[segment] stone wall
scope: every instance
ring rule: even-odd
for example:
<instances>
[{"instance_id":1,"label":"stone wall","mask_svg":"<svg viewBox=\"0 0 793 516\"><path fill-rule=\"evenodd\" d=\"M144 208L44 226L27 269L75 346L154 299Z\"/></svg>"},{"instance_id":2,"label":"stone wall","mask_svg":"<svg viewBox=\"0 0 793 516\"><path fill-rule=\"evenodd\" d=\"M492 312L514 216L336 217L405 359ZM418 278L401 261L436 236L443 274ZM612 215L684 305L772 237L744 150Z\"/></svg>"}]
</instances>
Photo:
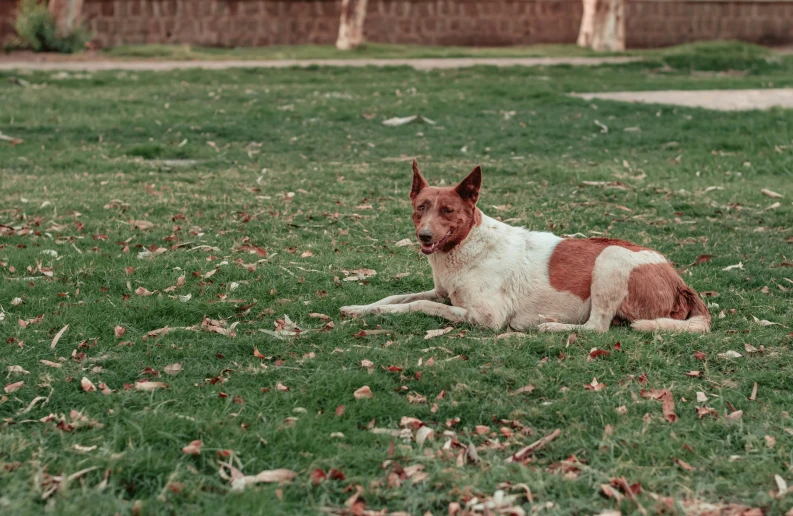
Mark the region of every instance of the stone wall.
<instances>
[{"instance_id":1,"label":"stone wall","mask_svg":"<svg viewBox=\"0 0 793 516\"><path fill-rule=\"evenodd\" d=\"M156 43L182 43L211 46L250 46L305 43L330 44L335 42L341 0L85 0L83 17L101 45ZM490 46L575 42L582 11L581 0L370 0L365 29L369 40L374 42L440 45L467 45ZM708 39L738 39L767 44L793 44L793 0L626 0L626 32L628 48L655 47ZM11 24L17 0L0 0L0 40L7 40L14 34Z\"/></svg>"}]
</instances>

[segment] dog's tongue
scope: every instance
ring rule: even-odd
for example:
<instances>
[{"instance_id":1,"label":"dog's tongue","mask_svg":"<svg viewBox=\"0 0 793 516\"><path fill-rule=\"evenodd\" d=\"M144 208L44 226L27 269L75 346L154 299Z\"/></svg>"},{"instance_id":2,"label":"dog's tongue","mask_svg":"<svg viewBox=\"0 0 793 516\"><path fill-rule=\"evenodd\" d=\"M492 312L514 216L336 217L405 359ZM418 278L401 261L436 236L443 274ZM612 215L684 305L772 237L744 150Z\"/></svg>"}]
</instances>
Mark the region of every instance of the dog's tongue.
<instances>
[{"instance_id":1,"label":"dog's tongue","mask_svg":"<svg viewBox=\"0 0 793 516\"><path fill-rule=\"evenodd\" d=\"M422 244L421 246L421 252L428 255L433 253L436 249L436 245L434 242L433 244L428 245Z\"/></svg>"}]
</instances>

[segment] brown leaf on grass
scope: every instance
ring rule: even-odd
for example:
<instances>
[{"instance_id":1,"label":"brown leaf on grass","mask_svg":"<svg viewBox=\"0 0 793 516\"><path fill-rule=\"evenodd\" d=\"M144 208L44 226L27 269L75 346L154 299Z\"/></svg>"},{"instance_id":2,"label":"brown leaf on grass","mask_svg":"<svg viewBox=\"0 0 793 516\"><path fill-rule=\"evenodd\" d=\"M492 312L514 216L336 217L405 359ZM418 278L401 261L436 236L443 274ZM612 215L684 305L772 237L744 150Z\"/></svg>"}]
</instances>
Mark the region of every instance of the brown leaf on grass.
<instances>
[{"instance_id":1,"label":"brown leaf on grass","mask_svg":"<svg viewBox=\"0 0 793 516\"><path fill-rule=\"evenodd\" d=\"M768 189L764 188L760 190L761 193L769 197L774 198L784 198L784 196Z\"/></svg>"},{"instance_id":2,"label":"brown leaf on grass","mask_svg":"<svg viewBox=\"0 0 793 516\"><path fill-rule=\"evenodd\" d=\"M377 272L375 270L363 268L361 268L354 270L342 270L348 276L344 278L344 281L360 281L377 275Z\"/></svg>"},{"instance_id":3,"label":"brown leaf on grass","mask_svg":"<svg viewBox=\"0 0 793 516\"><path fill-rule=\"evenodd\" d=\"M697 370L693 370L686 373L685 374L685 375L690 377L701 378L702 376L702 372Z\"/></svg>"},{"instance_id":4,"label":"brown leaf on grass","mask_svg":"<svg viewBox=\"0 0 793 516\"><path fill-rule=\"evenodd\" d=\"M57 368L61 368L62 364L57 362L53 362L48 360L40 360L39 362L49 367Z\"/></svg>"},{"instance_id":5,"label":"brown leaf on grass","mask_svg":"<svg viewBox=\"0 0 793 516\"><path fill-rule=\"evenodd\" d=\"M706 416L710 415L718 418L718 412L714 409L710 407L696 407L696 411L699 419L701 419Z\"/></svg>"},{"instance_id":6,"label":"brown leaf on grass","mask_svg":"<svg viewBox=\"0 0 793 516\"><path fill-rule=\"evenodd\" d=\"M767 448L772 449L775 447L776 442L776 438L772 436L768 435L765 435L764 438L765 439Z\"/></svg>"},{"instance_id":7,"label":"brown leaf on grass","mask_svg":"<svg viewBox=\"0 0 793 516\"><path fill-rule=\"evenodd\" d=\"M535 391L535 386L531 385L527 385L525 386L517 389L511 392L510 395L515 396L524 393L531 393L534 389Z\"/></svg>"},{"instance_id":8,"label":"brown leaf on grass","mask_svg":"<svg viewBox=\"0 0 793 516\"><path fill-rule=\"evenodd\" d=\"M18 390L22 387L23 387L25 382L24 381L20 381L18 382L10 383L5 386L3 391L7 394L12 393Z\"/></svg>"},{"instance_id":9,"label":"brown leaf on grass","mask_svg":"<svg viewBox=\"0 0 793 516\"><path fill-rule=\"evenodd\" d=\"M658 390L660 389L646 390L640 390L640 395L645 398L650 399L658 400L662 402L662 411L668 422L673 423L677 422L677 417L674 411L674 399L672 393L667 389Z\"/></svg>"},{"instance_id":10,"label":"brown leaf on grass","mask_svg":"<svg viewBox=\"0 0 793 516\"><path fill-rule=\"evenodd\" d=\"M157 381L140 380L134 384L134 389L149 392L162 388L167 388L168 386L166 383Z\"/></svg>"},{"instance_id":11,"label":"brown leaf on grass","mask_svg":"<svg viewBox=\"0 0 793 516\"><path fill-rule=\"evenodd\" d=\"M239 491L250 485L261 483L273 483L290 481L296 477L297 473L286 469L268 470L262 471L256 475L244 475L235 468L232 469L231 483L233 491ZM231 467L225 464L221 464L221 467Z\"/></svg>"},{"instance_id":12,"label":"brown leaf on grass","mask_svg":"<svg viewBox=\"0 0 793 516\"><path fill-rule=\"evenodd\" d=\"M169 375L173 376L177 375L181 372L182 368L182 364L180 363L175 363L173 364L167 365L163 368L163 372Z\"/></svg>"},{"instance_id":13,"label":"brown leaf on grass","mask_svg":"<svg viewBox=\"0 0 793 516\"><path fill-rule=\"evenodd\" d=\"M256 348L254 348L253 352L253 356L260 359L265 359L265 356Z\"/></svg>"},{"instance_id":14,"label":"brown leaf on grass","mask_svg":"<svg viewBox=\"0 0 793 516\"><path fill-rule=\"evenodd\" d=\"M154 293L141 286L137 288L134 292L136 295L143 296L150 296Z\"/></svg>"},{"instance_id":15,"label":"brown leaf on grass","mask_svg":"<svg viewBox=\"0 0 793 516\"><path fill-rule=\"evenodd\" d=\"M770 320L761 320L754 316L752 316L754 322L761 325L762 326L783 326L782 324L769 321Z\"/></svg>"},{"instance_id":16,"label":"brown leaf on grass","mask_svg":"<svg viewBox=\"0 0 793 516\"><path fill-rule=\"evenodd\" d=\"M453 331L454 327L448 327L440 329L427 330L424 340L428 340L436 337L441 336L450 332Z\"/></svg>"},{"instance_id":17,"label":"brown leaf on grass","mask_svg":"<svg viewBox=\"0 0 793 516\"><path fill-rule=\"evenodd\" d=\"M600 383L597 380L597 378L593 378L593 380L590 384L585 384L584 387L586 390L599 391L604 389L607 387L606 384Z\"/></svg>"},{"instance_id":18,"label":"brown leaf on grass","mask_svg":"<svg viewBox=\"0 0 793 516\"><path fill-rule=\"evenodd\" d=\"M369 386L364 386L356 390L355 390L353 394L356 399L369 399L373 398L373 393Z\"/></svg>"},{"instance_id":19,"label":"brown leaf on grass","mask_svg":"<svg viewBox=\"0 0 793 516\"><path fill-rule=\"evenodd\" d=\"M328 315L320 313L309 313L309 317L314 318L318 318L324 321L328 321L331 319Z\"/></svg>"},{"instance_id":20,"label":"brown leaf on grass","mask_svg":"<svg viewBox=\"0 0 793 516\"><path fill-rule=\"evenodd\" d=\"M415 430L423 426L423 422L418 419L413 417L403 416L400 421L399 426L405 428L410 428Z\"/></svg>"},{"instance_id":21,"label":"brown leaf on grass","mask_svg":"<svg viewBox=\"0 0 793 516\"><path fill-rule=\"evenodd\" d=\"M683 469L691 472L696 471L696 468L681 459L677 458L673 460Z\"/></svg>"},{"instance_id":22,"label":"brown leaf on grass","mask_svg":"<svg viewBox=\"0 0 793 516\"><path fill-rule=\"evenodd\" d=\"M154 224L148 221L142 220L130 220L129 223L133 229L144 230L150 229L154 227Z\"/></svg>"},{"instance_id":23,"label":"brown leaf on grass","mask_svg":"<svg viewBox=\"0 0 793 516\"><path fill-rule=\"evenodd\" d=\"M507 459L507 462L519 462L531 453L541 449L558 437L561 433L561 429L555 429L554 431L520 450Z\"/></svg>"},{"instance_id":24,"label":"brown leaf on grass","mask_svg":"<svg viewBox=\"0 0 793 516\"><path fill-rule=\"evenodd\" d=\"M18 365L12 365L7 367L7 372L8 370L9 375L14 374L21 374L25 375L29 374L29 372Z\"/></svg>"},{"instance_id":25,"label":"brown leaf on grass","mask_svg":"<svg viewBox=\"0 0 793 516\"><path fill-rule=\"evenodd\" d=\"M627 408L625 405L621 405L621 406L615 408L615 411L620 415L626 415L628 412Z\"/></svg>"},{"instance_id":26,"label":"brown leaf on grass","mask_svg":"<svg viewBox=\"0 0 793 516\"><path fill-rule=\"evenodd\" d=\"M276 390L280 392L289 392L290 390L290 388L283 384L279 382L276 385Z\"/></svg>"},{"instance_id":27,"label":"brown leaf on grass","mask_svg":"<svg viewBox=\"0 0 793 516\"><path fill-rule=\"evenodd\" d=\"M88 378L84 377L81 380L81 385L82 389L86 392L92 392L96 391L96 387L95 386Z\"/></svg>"},{"instance_id":28,"label":"brown leaf on grass","mask_svg":"<svg viewBox=\"0 0 793 516\"><path fill-rule=\"evenodd\" d=\"M694 355L694 358L701 361L705 361L707 357L705 353L701 351L696 351Z\"/></svg>"},{"instance_id":29,"label":"brown leaf on grass","mask_svg":"<svg viewBox=\"0 0 793 516\"><path fill-rule=\"evenodd\" d=\"M50 346L52 350L53 349L55 348L58 342L64 333L68 330L69 326L68 324L67 324L57 332L55 336L53 338Z\"/></svg>"},{"instance_id":30,"label":"brown leaf on grass","mask_svg":"<svg viewBox=\"0 0 793 516\"><path fill-rule=\"evenodd\" d=\"M341 417L344 413L346 409L345 405L338 405L335 410L336 416Z\"/></svg>"},{"instance_id":31,"label":"brown leaf on grass","mask_svg":"<svg viewBox=\"0 0 793 516\"><path fill-rule=\"evenodd\" d=\"M485 435L489 433L490 432L490 428L489 426L481 425L476 425L475 428L475 433L479 435Z\"/></svg>"},{"instance_id":32,"label":"brown leaf on grass","mask_svg":"<svg viewBox=\"0 0 793 516\"><path fill-rule=\"evenodd\" d=\"M758 384L757 382L754 382L751 394L749 398L750 401L755 401L757 396Z\"/></svg>"},{"instance_id":33,"label":"brown leaf on grass","mask_svg":"<svg viewBox=\"0 0 793 516\"><path fill-rule=\"evenodd\" d=\"M310 477L311 481L314 485L318 485L324 481L327 477L326 473L322 469L316 468L310 473Z\"/></svg>"},{"instance_id":34,"label":"brown leaf on grass","mask_svg":"<svg viewBox=\"0 0 793 516\"><path fill-rule=\"evenodd\" d=\"M371 361L367 359L363 359L360 364L362 368L370 369L371 371L374 367L374 363Z\"/></svg>"},{"instance_id":35,"label":"brown leaf on grass","mask_svg":"<svg viewBox=\"0 0 793 516\"><path fill-rule=\"evenodd\" d=\"M312 251L308 250L301 254L301 258L306 258L314 256L314 254Z\"/></svg>"},{"instance_id":36,"label":"brown leaf on grass","mask_svg":"<svg viewBox=\"0 0 793 516\"><path fill-rule=\"evenodd\" d=\"M114 334L116 338L120 338L125 334L126 330L126 328L118 325L114 327Z\"/></svg>"},{"instance_id":37,"label":"brown leaf on grass","mask_svg":"<svg viewBox=\"0 0 793 516\"><path fill-rule=\"evenodd\" d=\"M743 414L743 410L737 410L725 415L725 418L732 421L736 421L741 419Z\"/></svg>"},{"instance_id":38,"label":"brown leaf on grass","mask_svg":"<svg viewBox=\"0 0 793 516\"><path fill-rule=\"evenodd\" d=\"M20 319L18 319L18 324L21 328L25 329L26 328L30 325L39 323L43 320L44 316L44 314L40 315L35 318L26 320Z\"/></svg>"},{"instance_id":39,"label":"brown leaf on grass","mask_svg":"<svg viewBox=\"0 0 793 516\"><path fill-rule=\"evenodd\" d=\"M705 254L698 256L695 260L691 265L696 265L708 262L713 258L713 255Z\"/></svg>"},{"instance_id":40,"label":"brown leaf on grass","mask_svg":"<svg viewBox=\"0 0 793 516\"><path fill-rule=\"evenodd\" d=\"M201 453L201 449L203 444L201 440L193 440L186 446L182 448L182 453L189 455L198 455Z\"/></svg>"},{"instance_id":41,"label":"brown leaf on grass","mask_svg":"<svg viewBox=\"0 0 793 516\"><path fill-rule=\"evenodd\" d=\"M592 348L589 353L587 360L590 361L602 356L609 356L610 352L609 351L596 348Z\"/></svg>"},{"instance_id":42,"label":"brown leaf on grass","mask_svg":"<svg viewBox=\"0 0 793 516\"><path fill-rule=\"evenodd\" d=\"M361 329L360 331L353 335L353 337L358 338L369 336L384 334L389 334L393 332L390 330L367 330Z\"/></svg>"}]
</instances>

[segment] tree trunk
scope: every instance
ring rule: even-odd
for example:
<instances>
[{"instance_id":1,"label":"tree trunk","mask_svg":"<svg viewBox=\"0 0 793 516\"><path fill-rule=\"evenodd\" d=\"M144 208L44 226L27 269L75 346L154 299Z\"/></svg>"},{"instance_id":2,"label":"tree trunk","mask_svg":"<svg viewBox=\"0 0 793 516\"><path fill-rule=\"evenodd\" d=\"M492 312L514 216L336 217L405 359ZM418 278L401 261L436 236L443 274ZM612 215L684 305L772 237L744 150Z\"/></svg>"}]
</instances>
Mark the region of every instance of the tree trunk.
<instances>
[{"instance_id":1,"label":"tree trunk","mask_svg":"<svg viewBox=\"0 0 793 516\"><path fill-rule=\"evenodd\" d=\"M620 51L625 50L624 0L582 0L584 10L577 43L580 47L588 47L598 51Z\"/></svg>"},{"instance_id":2,"label":"tree trunk","mask_svg":"<svg viewBox=\"0 0 793 516\"><path fill-rule=\"evenodd\" d=\"M339 31L336 46L339 50L350 50L355 48L362 44L364 40L363 28L366 15L367 5L367 0L342 0L342 4Z\"/></svg>"},{"instance_id":3,"label":"tree trunk","mask_svg":"<svg viewBox=\"0 0 793 516\"><path fill-rule=\"evenodd\" d=\"M50 0L49 5L49 11L55 20L57 33L61 35L67 35L77 28L80 24L84 0Z\"/></svg>"}]
</instances>

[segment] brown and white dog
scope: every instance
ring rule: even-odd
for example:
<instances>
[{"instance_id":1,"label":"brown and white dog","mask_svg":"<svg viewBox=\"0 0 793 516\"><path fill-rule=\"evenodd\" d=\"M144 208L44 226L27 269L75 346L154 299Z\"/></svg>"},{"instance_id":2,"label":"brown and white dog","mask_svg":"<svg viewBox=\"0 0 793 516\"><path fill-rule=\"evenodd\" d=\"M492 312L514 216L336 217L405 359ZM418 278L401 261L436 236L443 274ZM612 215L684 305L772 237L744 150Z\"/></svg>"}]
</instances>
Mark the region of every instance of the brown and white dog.
<instances>
[{"instance_id":1,"label":"brown and white dog","mask_svg":"<svg viewBox=\"0 0 793 516\"><path fill-rule=\"evenodd\" d=\"M478 166L456 187L430 187L414 161L411 199L414 210L413 219L422 252L427 255L433 271L434 289L421 293L391 296L369 305L341 307L342 314L352 316L374 313L392 314L421 312L456 322L466 322L498 329L506 325L517 331L537 326L543 332L579 330L607 331L613 323L627 322L637 331L709 332L711 322L710 313L695 291L689 288L662 254L625 241L607 238L565 239L548 232L537 232L507 225L485 215L476 207L481 183L481 170Z\"/></svg>"}]
</instances>

